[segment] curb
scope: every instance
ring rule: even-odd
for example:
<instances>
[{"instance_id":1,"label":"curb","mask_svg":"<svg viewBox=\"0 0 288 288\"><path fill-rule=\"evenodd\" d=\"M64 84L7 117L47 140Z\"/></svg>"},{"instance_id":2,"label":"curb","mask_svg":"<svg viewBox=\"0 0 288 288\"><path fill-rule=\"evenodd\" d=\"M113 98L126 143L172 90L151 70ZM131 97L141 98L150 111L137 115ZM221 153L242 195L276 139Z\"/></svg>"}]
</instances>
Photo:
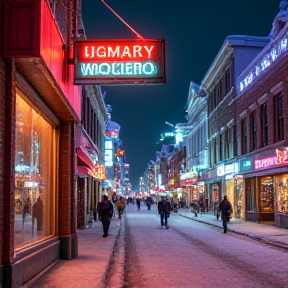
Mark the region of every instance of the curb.
<instances>
[{"instance_id":1,"label":"curb","mask_svg":"<svg viewBox=\"0 0 288 288\"><path fill-rule=\"evenodd\" d=\"M260 237L255 236L251 234L228 228L228 231L238 235L245 236L253 240L269 245L286 250L288 250L288 246L279 242L272 241L264 239ZM215 225L215 224L204 221L187 216L180 213L179 214L180 216L195 221L208 225L218 228L223 229L222 227L219 227L219 225Z\"/></svg>"},{"instance_id":2,"label":"curb","mask_svg":"<svg viewBox=\"0 0 288 288\"><path fill-rule=\"evenodd\" d=\"M111 255L110 256L107 269L106 268L106 273L104 283L105 287L117 288L121 288L124 287L125 259L125 250L124 229L125 229L124 220L125 215L123 213L121 221L118 222L117 227L118 225L118 230L115 237L115 240Z\"/></svg>"}]
</instances>

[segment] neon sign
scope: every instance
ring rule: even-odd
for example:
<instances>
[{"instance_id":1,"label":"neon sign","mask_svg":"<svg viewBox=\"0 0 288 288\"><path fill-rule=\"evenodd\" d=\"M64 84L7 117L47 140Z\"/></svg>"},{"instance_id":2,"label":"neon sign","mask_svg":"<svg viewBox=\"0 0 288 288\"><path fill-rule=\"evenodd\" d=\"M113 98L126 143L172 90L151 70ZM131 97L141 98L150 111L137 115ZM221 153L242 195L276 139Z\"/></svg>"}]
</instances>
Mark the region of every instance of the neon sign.
<instances>
[{"instance_id":1,"label":"neon sign","mask_svg":"<svg viewBox=\"0 0 288 288\"><path fill-rule=\"evenodd\" d=\"M288 50L288 33L286 33L283 38L274 43L273 44L270 51L267 52L256 64L249 72L248 75L237 84L237 89L239 93L240 93L250 85L251 85L253 81L271 65L283 54Z\"/></svg>"},{"instance_id":2,"label":"neon sign","mask_svg":"<svg viewBox=\"0 0 288 288\"><path fill-rule=\"evenodd\" d=\"M276 149L276 156L268 157L259 159L255 159L254 164L254 169L256 170L268 168L273 166L278 165L288 164L288 151L287 149L283 150Z\"/></svg>"},{"instance_id":3,"label":"neon sign","mask_svg":"<svg viewBox=\"0 0 288 288\"><path fill-rule=\"evenodd\" d=\"M240 162L240 172L248 172L252 170L253 170L253 160L249 158L244 158L246 159L241 159Z\"/></svg>"},{"instance_id":4,"label":"neon sign","mask_svg":"<svg viewBox=\"0 0 288 288\"><path fill-rule=\"evenodd\" d=\"M288 164L288 150L282 150L276 149L277 159L277 163L282 164Z\"/></svg>"},{"instance_id":5,"label":"neon sign","mask_svg":"<svg viewBox=\"0 0 288 288\"><path fill-rule=\"evenodd\" d=\"M102 165L97 165L99 166L95 166L92 170L90 174L89 172L90 175L96 178L100 181L102 181L106 180L106 170L104 166Z\"/></svg>"},{"instance_id":6,"label":"neon sign","mask_svg":"<svg viewBox=\"0 0 288 288\"><path fill-rule=\"evenodd\" d=\"M114 138L118 138L119 134L119 131L117 130L105 130L105 135L108 137Z\"/></svg>"},{"instance_id":7,"label":"neon sign","mask_svg":"<svg viewBox=\"0 0 288 288\"><path fill-rule=\"evenodd\" d=\"M256 159L254 162L254 166L255 170L260 170L258 169L266 168L277 165L277 157L266 157L268 158Z\"/></svg>"},{"instance_id":8,"label":"neon sign","mask_svg":"<svg viewBox=\"0 0 288 288\"><path fill-rule=\"evenodd\" d=\"M157 84L166 82L165 73L165 43L163 39L146 39L142 40L136 39L115 39L111 40L79 40L75 42L74 58L75 68L74 83L82 85L86 84Z\"/></svg>"},{"instance_id":9,"label":"neon sign","mask_svg":"<svg viewBox=\"0 0 288 288\"><path fill-rule=\"evenodd\" d=\"M116 154L116 156L125 156L125 151L120 149L117 149Z\"/></svg>"},{"instance_id":10,"label":"neon sign","mask_svg":"<svg viewBox=\"0 0 288 288\"><path fill-rule=\"evenodd\" d=\"M105 166L108 167L112 167L113 165L113 142L110 140L106 140L105 145L105 153L104 157L105 161Z\"/></svg>"}]
</instances>

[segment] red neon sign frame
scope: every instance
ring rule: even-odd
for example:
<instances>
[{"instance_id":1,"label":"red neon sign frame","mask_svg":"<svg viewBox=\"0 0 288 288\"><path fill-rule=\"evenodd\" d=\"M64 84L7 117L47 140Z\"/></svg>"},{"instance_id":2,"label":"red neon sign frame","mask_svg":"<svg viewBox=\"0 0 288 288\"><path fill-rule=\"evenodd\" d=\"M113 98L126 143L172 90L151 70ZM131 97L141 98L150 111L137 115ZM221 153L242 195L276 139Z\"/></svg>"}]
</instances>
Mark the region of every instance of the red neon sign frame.
<instances>
[{"instance_id":1,"label":"red neon sign frame","mask_svg":"<svg viewBox=\"0 0 288 288\"><path fill-rule=\"evenodd\" d=\"M74 73L74 84L78 85L93 84L103 85L124 84L161 84L166 83L165 64L165 40L161 39L122 39L102 40L76 40L74 47L74 62L75 66Z\"/></svg>"}]
</instances>

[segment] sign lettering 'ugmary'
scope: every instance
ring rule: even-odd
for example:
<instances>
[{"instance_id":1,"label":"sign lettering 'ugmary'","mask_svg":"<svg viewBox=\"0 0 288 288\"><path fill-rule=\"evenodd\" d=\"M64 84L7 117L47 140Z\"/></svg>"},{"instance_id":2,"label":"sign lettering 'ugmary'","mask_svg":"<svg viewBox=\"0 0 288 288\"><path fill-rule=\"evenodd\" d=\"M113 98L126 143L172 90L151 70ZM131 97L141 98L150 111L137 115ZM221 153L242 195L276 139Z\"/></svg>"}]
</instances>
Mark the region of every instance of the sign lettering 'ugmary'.
<instances>
[{"instance_id":1,"label":"sign lettering 'ugmary'","mask_svg":"<svg viewBox=\"0 0 288 288\"><path fill-rule=\"evenodd\" d=\"M157 84L166 82L165 75L165 44L164 40L151 39L147 40L118 40L80 40L75 43L75 75L74 80L75 84L145 84Z\"/></svg>"}]
</instances>

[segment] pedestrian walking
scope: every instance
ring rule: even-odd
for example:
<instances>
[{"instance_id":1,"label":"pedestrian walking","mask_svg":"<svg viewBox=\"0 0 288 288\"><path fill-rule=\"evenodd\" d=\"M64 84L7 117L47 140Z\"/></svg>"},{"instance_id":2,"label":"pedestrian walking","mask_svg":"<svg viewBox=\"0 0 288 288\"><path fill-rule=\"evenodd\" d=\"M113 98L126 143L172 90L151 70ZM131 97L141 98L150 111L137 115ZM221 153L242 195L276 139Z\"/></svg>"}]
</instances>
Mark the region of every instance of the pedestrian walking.
<instances>
[{"instance_id":1,"label":"pedestrian walking","mask_svg":"<svg viewBox=\"0 0 288 288\"><path fill-rule=\"evenodd\" d=\"M98 202L97 211L99 216L98 216L101 222L102 222L103 230L103 237L107 237L108 235L109 228L110 224L110 221L113 215L113 206L111 202L109 200L106 194L102 196L102 200L99 204Z\"/></svg>"},{"instance_id":2,"label":"pedestrian walking","mask_svg":"<svg viewBox=\"0 0 288 288\"><path fill-rule=\"evenodd\" d=\"M230 220L231 215L233 212L231 203L228 200L227 195L224 195L223 199L219 205L219 208L221 212L221 215L223 223L224 233L227 233L227 226Z\"/></svg>"},{"instance_id":3,"label":"pedestrian walking","mask_svg":"<svg viewBox=\"0 0 288 288\"><path fill-rule=\"evenodd\" d=\"M169 201L168 201L164 196L160 202L158 202L158 211L160 216L161 226L163 228L169 229L168 228L168 219L170 215L171 207L171 205Z\"/></svg>"},{"instance_id":4,"label":"pedestrian walking","mask_svg":"<svg viewBox=\"0 0 288 288\"><path fill-rule=\"evenodd\" d=\"M118 199L116 192L114 192L111 198L113 207L113 218L115 218L116 212L115 212L117 208L116 205L116 203Z\"/></svg>"},{"instance_id":5,"label":"pedestrian walking","mask_svg":"<svg viewBox=\"0 0 288 288\"><path fill-rule=\"evenodd\" d=\"M200 197L199 202L198 204L200 209L200 213L205 213L205 208L204 204L205 206L203 199L203 197Z\"/></svg>"},{"instance_id":6,"label":"pedestrian walking","mask_svg":"<svg viewBox=\"0 0 288 288\"><path fill-rule=\"evenodd\" d=\"M146 202L148 209L149 211L151 209L152 199L150 196L148 196Z\"/></svg>"},{"instance_id":7,"label":"pedestrian walking","mask_svg":"<svg viewBox=\"0 0 288 288\"><path fill-rule=\"evenodd\" d=\"M141 201L140 197L138 197L136 198L136 202L138 210L139 212L140 209Z\"/></svg>"},{"instance_id":8,"label":"pedestrian walking","mask_svg":"<svg viewBox=\"0 0 288 288\"><path fill-rule=\"evenodd\" d=\"M121 195L120 197L116 202L116 207L118 211L118 216L120 221L121 219L121 217L124 210L126 206L126 202L124 198Z\"/></svg>"},{"instance_id":9,"label":"pedestrian walking","mask_svg":"<svg viewBox=\"0 0 288 288\"><path fill-rule=\"evenodd\" d=\"M214 215L216 215L216 219L219 220L220 213L219 202L217 201L215 201L214 206Z\"/></svg>"}]
</instances>

